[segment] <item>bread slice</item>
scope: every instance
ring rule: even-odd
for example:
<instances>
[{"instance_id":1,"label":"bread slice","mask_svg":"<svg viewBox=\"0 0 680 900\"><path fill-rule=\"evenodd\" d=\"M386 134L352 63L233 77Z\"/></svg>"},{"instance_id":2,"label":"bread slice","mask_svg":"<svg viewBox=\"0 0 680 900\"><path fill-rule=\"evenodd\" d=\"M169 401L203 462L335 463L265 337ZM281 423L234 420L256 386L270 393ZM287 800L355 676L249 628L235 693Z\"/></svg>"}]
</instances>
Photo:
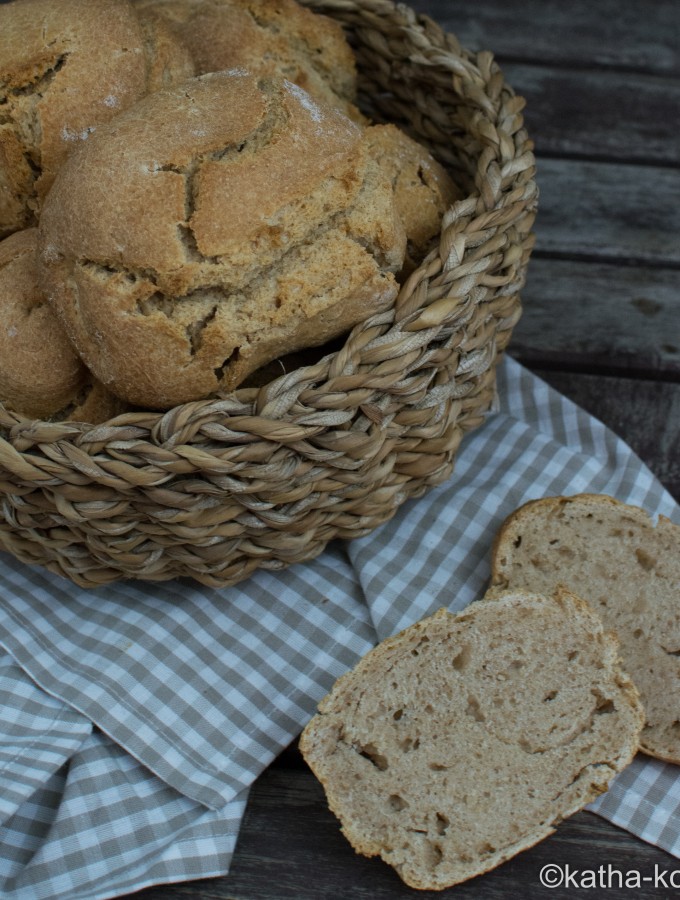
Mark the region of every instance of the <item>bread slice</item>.
<instances>
[{"instance_id":1,"label":"bread slice","mask_svg":"<svg viewBox=\"0 0 680 900\"><path fill-rule=\"evenodd\" d=\"M338 681L302 734L300 745L304 757L325 788L329 806L340 820L343 832L358 853L383 857L409 886L421 889L442 889L489 870L550 834L559 820L579 810L607 788L612 777L629 763L636 749L643 716L635 688L619 666L616 642L587 604L564 589L547 598L519 590L493 600L481 600L456 616L444 609L380 644Z\"/></svg>"},{"instance_id":2,"label":"bread slice","mask_svg":"<svg viewBox=\"0 0 680 900\"><path fill-rule=\"evenodd\" d=\"M646 512L605 495L581 494L568 497L551 497L527 503L506 519L496 538L492 562L492 584L501 588L551 591L559 582L595 606L606 627L617 632L624 664L641 694L647 721L641 736L641 749L648 754L670 762L680 763L680 528L661 516L656 527Z\"/></svg>"}]
</instances>

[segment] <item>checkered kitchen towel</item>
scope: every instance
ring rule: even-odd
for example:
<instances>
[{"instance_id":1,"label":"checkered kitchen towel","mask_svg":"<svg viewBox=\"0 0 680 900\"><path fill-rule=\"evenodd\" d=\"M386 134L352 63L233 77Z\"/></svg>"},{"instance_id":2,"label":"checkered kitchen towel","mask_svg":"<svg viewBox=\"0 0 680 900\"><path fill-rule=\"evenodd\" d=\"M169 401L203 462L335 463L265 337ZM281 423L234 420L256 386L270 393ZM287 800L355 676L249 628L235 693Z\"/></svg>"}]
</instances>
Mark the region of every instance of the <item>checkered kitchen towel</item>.
<instances>
[{"instance_id":1,"label":"checkered kitchen towel","mask_svg":"<svg viewBox=\"0 0 680 900\"><path fill-rule=\"evenodd\" d=\"M88 591L0 553L0 896L12 900L111 898L153 883L210 876L227 872L251 782L301 729L332 682L378 641L444 605L457 611L483 594L489 575L490 542L502 518L528 498L585 491L605 492L680 522L679 508L627 446L601 425L508 358L499 377L500 410L463 442L452 478L422 498L407 503L391 521L363 539L331 545L317 560L277 573L259 572L242 584L219 592L185 581L159 585L129 583ZM592 808L618 824L680 856L680 769L639 757Z\"/></svg>"}]
</instances>

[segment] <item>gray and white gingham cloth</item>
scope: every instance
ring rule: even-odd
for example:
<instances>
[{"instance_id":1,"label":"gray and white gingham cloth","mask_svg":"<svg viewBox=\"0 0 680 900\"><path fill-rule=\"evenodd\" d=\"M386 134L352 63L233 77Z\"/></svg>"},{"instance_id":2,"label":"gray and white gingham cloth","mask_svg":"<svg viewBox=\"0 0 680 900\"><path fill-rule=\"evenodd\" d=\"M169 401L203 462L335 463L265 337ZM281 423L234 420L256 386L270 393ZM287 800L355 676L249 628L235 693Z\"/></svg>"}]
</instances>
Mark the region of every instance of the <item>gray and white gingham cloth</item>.
<instances>
[{"instance_id":1,"label":"gray and white gingham cloth","mask_svg":"<svg viewBox=\"0 0 680 900\"><path fill-rule=\"evenodd\" d=\"M627 446L602 425L507 357L499 371L499 410L462 443L453 477L423 497L403 505L394 519L366 537L348 543L334 542L317 560L276 573L261 571L236 587L216 591L185 581L155 585L131 582L89 591L0 553L0 895L8 900L100 900L159 883L227 873L251 783L302 728L333 681L380 640L444 605L456 611L483 595L489 577L490 549L495 531L505 516L528 498L588 491L607 493L680 522L680 508ZM680 857L680 769L639 756L591 808L624 828Z\"/></svg>"}]
</instances>

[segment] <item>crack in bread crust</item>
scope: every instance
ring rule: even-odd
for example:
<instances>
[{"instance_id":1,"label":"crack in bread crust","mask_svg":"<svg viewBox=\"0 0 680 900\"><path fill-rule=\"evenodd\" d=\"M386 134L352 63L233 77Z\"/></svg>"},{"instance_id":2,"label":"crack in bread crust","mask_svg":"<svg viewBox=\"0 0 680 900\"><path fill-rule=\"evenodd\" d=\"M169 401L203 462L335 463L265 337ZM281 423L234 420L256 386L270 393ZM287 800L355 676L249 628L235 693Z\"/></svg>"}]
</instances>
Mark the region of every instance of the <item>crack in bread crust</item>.
<instances>
[{"instance_id":1,"label":"crack in bread crust","mask_svg":"<svg viewBox=\"0 0 680 900\"><path fill-rule=\"evenodd\" d=\"M15 157L14 165L0 146L0 165L8 182L8 190L19 199L20 211L10 226L6 221L8 214L0 214L0 235L34 226L37 222L38 196L38 183L42 173L42 151L41 147L42 131L38 107L44 96L67 61L69 53L65 51L55 51L53 58L4 81L0 82L0 130L5 132L0 138L0 143L7 148L13 143L21 157L21 161Z\"/></svg>"},{"instance_id":2,"label":"crack in bread crust","mask_svg":"<svg viewBox=\"0 0 680 900\"><path fill-rule=\"evenodd\" d=\"M147 93L166 83L175 83L194 74L188 54L165 26L157 27L138 18L131 6L121 0L59 0L34 0L30 3L13 3L0 5L0 57L3 61L0 98L0 238L37 223L45 197L65 159L103 123L107 122Z\"/></svg>"},{"instance_id":3,"label":"crack in bread crust","mask_svg":"<svg viewBox=\"0 0 680 900\"><path fill-rule=\"evenodd\" d=\"M397 289L394 275L403 261L406 239L396 212L391 182L370 155L361 130L334 108L320 106L295 85L238 72L225 72L199 78L142 102L94 136L77 158L77 177L88 189L69 183L70 166L66 166L49 199L41 224L42 257L49 293L82 357L104 383L110 384L130 402L160 408L233 388L256 369L285 353L320 344L348 330L357 320L392 303ZM154 347L154 365L142 371L149 347ZM135 198L128 207L116 199L122 185L123 195ZM247 109L246 118L238 117L239 103Z\"/></svg>"}]
</instances>

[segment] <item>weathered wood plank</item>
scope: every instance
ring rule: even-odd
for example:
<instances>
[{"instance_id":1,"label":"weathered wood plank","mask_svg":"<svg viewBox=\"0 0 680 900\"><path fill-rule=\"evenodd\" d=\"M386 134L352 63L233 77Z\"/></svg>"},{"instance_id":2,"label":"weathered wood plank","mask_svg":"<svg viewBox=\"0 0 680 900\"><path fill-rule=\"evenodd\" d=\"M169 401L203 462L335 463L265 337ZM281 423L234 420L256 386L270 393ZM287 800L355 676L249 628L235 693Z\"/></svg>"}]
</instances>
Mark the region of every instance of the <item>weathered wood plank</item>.
<instances>
[{"instance_id":1,"label":"weathered wood plank","mask_svg":"<svg viewBox=\"0 0 680 900\"><path fill-rule=\"evenodd\" d=\"M553 371L535 368L536 373L563 394L568 397L620 435L649 467L675 498L680 502L680 383Z\"/></svg>"},{"instance_id":2,"label":"weathered wood plank","mask_svg":"<svg viewBox=\"0 0 680 900\"><path fill-rule=\"evenodd\" d=\"M532 66L510 63L502 65L505 77L514 90L526 98L525 120L530 134L535 142L538 155L563 155L605 160L640 161L669 165L680 165L680 143L677 132L677 124L680 119L680 80L646 75L598 70L573 71L557 69L553 66Z\"/></svg>"},{"instance_id":3,"label":"weathered wood plank","mask_svg":"<svg viewBox=\"0 0 680 900\"><path fill-rule=\"evenodd\" d=\"M680 271L655 267L623 267L602 263L536 257L530 263L526 285L522 293L523 315L513 334L510 352L527 364L551 363L595 371L627 370L631 375L657 375L661 377L680 378Z\"/></svg>"},{"instance_id":4,"label":"weathered wood plank","mask_svg":"<svg viewBox=\"0 0 680 900\"><path fill-rule=\"evenodd\" d=\"M625 265L640 263L680 268L680 171L662 168L551 159L541 159L537 165L537 180L539 187L539 211L535 225L537 253L566 257L617 261Z\"/></svg>"},{"instance_id":5,"label":"weathered wood plank","mask_svg":"<svg viewBox=\"0 0 680 900\"><path fill-rule=\"evenodd\" d=\"M547 3L543 0L525 0L521 3L509 3L505 0L455 0L411 0L412 8L429 15L449 31L455 33L466 47L472 50L490 49L500 59L520 60L564 66L614 67L658 74L680 75L680 19L676 0L656 0L642 8L638 0L573 0L568 3Z\"/></svg>"},{"instance_id":6,"label":"weathered wood plank","mask_svg":"<svg viewBox=\"0 0 680 900\"><path fill-rule=\"evenodd\" d=\"M139 900L181 900L188 897L219 900L351 900L412 900L415 892L404 885L390 867L378 860L357 856L341 834L336 818L328 811L320 785L308 770L269 769L254 786L244 822L232 871L226 878L149 889L134 895ZM417 892L422 898L468 900L525 897L535 900L567 900L575 895L572 888L542 888L539 876L542 867L550 863L585 870L609 865L624 872L636 869L644 875L653 875L655 863L663 869L674 869L678 863L661 850L641 842L590 813L582 813L561 824L554 835L483 877L440 892ZM631 890L614 886L605 892L610 900L630 900ZM645 900L659 897L659 891L645 884L633 896Z\"/></svg>"}]
</instances>

